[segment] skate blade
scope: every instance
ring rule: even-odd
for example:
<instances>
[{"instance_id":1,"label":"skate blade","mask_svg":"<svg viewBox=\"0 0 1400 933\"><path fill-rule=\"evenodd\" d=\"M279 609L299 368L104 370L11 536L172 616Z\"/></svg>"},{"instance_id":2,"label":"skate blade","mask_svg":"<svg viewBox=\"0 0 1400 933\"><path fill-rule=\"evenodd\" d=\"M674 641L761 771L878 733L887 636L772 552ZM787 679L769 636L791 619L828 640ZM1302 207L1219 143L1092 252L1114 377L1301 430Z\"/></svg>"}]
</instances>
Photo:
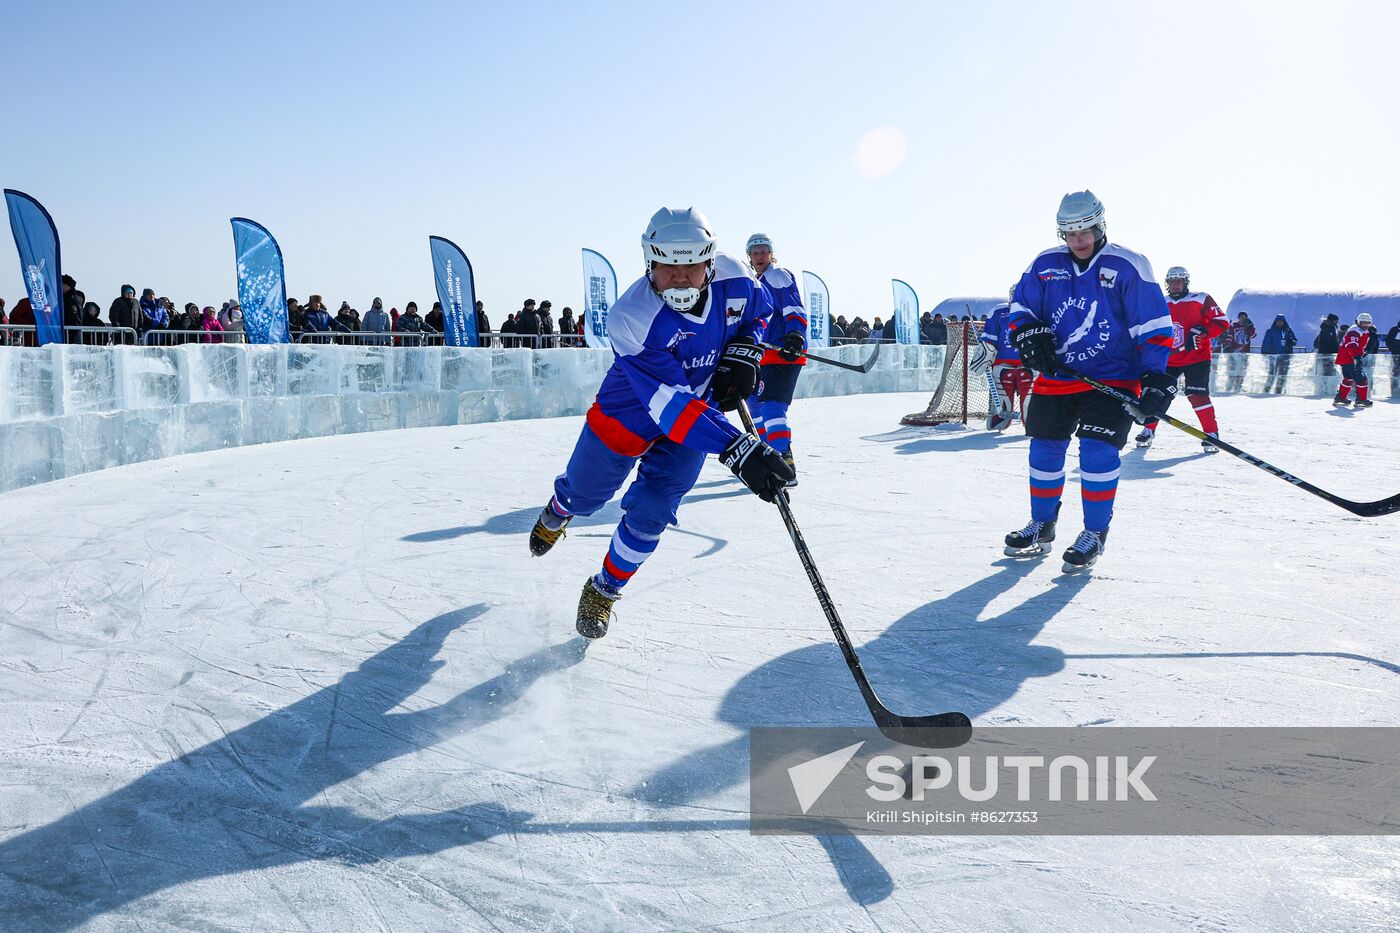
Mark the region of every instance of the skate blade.
<instances>
[{"instance_id":1,"label":"skate blade","mask_svg":"<svg viewBox=\"0 0 1400 933\"><path fill-rule=\"evenodd\" d=\"M1068 575L1076 575L1087 572L1093 568L1097 562L1096 560L1084 565L1076 565L1065 561L1062 565L1062 573Z\"/></svg>"},{"instance_id":2,"label":"skate blade","mask_svg":"<svg viewBox=\"0 0 1400 933\"><path fill-rule=\"evenodd\" d=\"M1008 546L1004 548L1004 555L1013 558L1025 558L1040 557L1049 552L1052 548L1052 542L1044 542L1028 548L1022 549L1013 548Z\"/></svg>"},{"instance_id":3,"label":"skate blade","mask_svg":"<svg viewBox=\"0 0 1400 933\"><path fill-rule=\"evenodd\" d=\"M596 640L603 637L607 634L608 628L607 624L599 625L590 621L582 620L576 621L576 630L579 635L590 640Z\"/></svg>"}]
</instances>

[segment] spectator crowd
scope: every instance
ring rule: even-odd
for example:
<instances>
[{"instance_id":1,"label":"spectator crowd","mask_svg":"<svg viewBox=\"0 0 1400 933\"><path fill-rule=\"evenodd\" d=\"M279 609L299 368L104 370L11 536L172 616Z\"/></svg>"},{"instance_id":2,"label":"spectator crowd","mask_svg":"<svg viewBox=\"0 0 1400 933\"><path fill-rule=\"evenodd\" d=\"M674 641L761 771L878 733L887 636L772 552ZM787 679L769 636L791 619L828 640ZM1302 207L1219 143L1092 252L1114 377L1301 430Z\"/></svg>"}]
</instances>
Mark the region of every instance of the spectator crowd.
<instances>
[{"instance_id":1,"label":"spectator crowd","mask_svg":"<svg viewBox=\"0 0 1400 933\"><path fill-rule=\"evenodd\" d=\"M139 343L150 345L244 342L243 311L237 298L222 302L219 308L187 302L178 311L169 297L158 297L152 288L143 289L138 299L135 287L125 284L109 305L104 319L100 304L89 300L71 275L62 275L62 316L68 342L88 344ZM424 316L414 300L385 310L382 299L376 296L364 314L343 300L333 316L318 293L303 301L287 298L287 315L292 342L326 342L405 346L440 345L446 328L441 304L436 301ZM584 345L584 319L565 306L555 318L551 301L526 299L519 310L508 315L495 332L481 300L475 303L476 326L483 346L548 348ZM1251 353L1259 333L1247 314L1242 312L1215 341L1215 351L1225 356L1226 391L1241 392ZM1265 393L1281 394L1299 340L1284 315L1279 315L1264 332L1258 351L1269 358ZM838 316L828 325L831 343L896 341L895 318L871 318ZM1311 348L1317 352L1317 375L1324 379L1337 375L1335 360L1344 327L1336 313L1326 315ZM920 344L937 346L948 344L948 324L985 322L988 318L923 312L919 328ZM1373 325L1362 364L1373 370L1375 355L1385 348L1400 354L1400 326L1398 322L1382 336ZM35 325L34 315L26 296L8 310L4 299L0 297L0 325ZM0 331L0 345L35 346L33 330ZM1392 372L1392 392L1400 398L1400 372Z\"/></svg>"}]
</instances>

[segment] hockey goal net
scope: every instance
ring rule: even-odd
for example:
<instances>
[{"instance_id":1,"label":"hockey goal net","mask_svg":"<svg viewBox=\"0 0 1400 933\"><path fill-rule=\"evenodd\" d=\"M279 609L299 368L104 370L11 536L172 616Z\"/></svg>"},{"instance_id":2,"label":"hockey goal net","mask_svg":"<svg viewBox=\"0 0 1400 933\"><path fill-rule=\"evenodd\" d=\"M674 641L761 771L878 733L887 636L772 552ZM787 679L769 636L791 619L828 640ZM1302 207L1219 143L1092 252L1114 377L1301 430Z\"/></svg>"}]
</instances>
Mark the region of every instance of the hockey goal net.
<instances>
[{"instance_id":1,"label":"hockey goal net","mask_svg":"<svg viewBox=\"0 0 1400 933\"><path fill-rule=\"evenodd\" d=\"M947 325L948 339L940 382L927 408L923 411L903 416L901 424L925 426L959 422L965 424L971 419L984 420L991 414L994 404L990 380L994 353L981 339L982 322L951 322Z\"/></svg>"}]
</instances>

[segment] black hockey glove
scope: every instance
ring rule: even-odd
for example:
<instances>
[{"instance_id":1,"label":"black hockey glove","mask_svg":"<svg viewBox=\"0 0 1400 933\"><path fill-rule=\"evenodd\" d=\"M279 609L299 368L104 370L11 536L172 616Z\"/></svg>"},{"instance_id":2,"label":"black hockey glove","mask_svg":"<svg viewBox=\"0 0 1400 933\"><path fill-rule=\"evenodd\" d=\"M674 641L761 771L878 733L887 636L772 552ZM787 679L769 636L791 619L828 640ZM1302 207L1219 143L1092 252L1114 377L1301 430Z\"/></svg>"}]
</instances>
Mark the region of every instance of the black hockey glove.
<instances>
[{"instance_id":1,"label":"black hockey glove","mask_svg":"<svg viewBox=\"0 0 1400 933\"><path fill-rule=\"evenodd\" d=\"M734 339L726 346L713 374L711 385L714 400L721 411L732 411L736 409L739 401L752 395L758 383L760 367L763 352L750 337Z\"/></svg>"},{"instance_id":2,"label":"black hockey glove","mask_svg":"<svg viewBox=\"0 0 1400 933\"><path fill-rule=\"evenodd\" d=\"M776 494L795 478L795 472L775 449L763 442L755 434L743 434L729 444L720 455L720 462L727 467L752 491L766 502L772 502Z\"/></svg>"},{"instance_id":3,"label":"black hockey glove","mask_svg":"<svg viewBox=\"0 0 1400 933\"><path fill-rule=\"evenodd\" d=\"M799 331L791 331L784 338L779 354L783 359L789 362L794 362L806 351L805 340Z\"/></svg>"},{"instance_id":4,"label":"black hockey glove","mask_svg":"<svg viewBox=\"0 0 1400 933\"><path fill-rule=\"evenodd\" d=\"M1209 344L1206 327L1195 325L1187 330L1185 342L1188 349L1199 349Z\"/></svg>"},{"instance_id":5,"label":"black hockey glove","mask_svg":"<svg viewBox=\"0 0 1400 933\"><path fill-rule=\"evenodd\" d=\"M1177 392L1177 379L1164 373L1148 372L1141 376L1142 391L1136 406L1141 417L1134 415L1136 421L1140 424L1145 424L1149 421L1157 419L1166 413ZM1134 413L1129 409L1130 414Z\"/></svg>"},{"instance_id":6,"label":"black hockey glove","mask_svg":"<svg viewBox=\"0 0 1400 933\"><path fill-rule=\"evenodd\" d=\"M1053 329L1039 322L1018 329L1014 332L1013 343L1021 355L1023 363L1028 367L1036 371L1047 375L1053 373L1060 366Z\"/></svg>"}]
</instances>

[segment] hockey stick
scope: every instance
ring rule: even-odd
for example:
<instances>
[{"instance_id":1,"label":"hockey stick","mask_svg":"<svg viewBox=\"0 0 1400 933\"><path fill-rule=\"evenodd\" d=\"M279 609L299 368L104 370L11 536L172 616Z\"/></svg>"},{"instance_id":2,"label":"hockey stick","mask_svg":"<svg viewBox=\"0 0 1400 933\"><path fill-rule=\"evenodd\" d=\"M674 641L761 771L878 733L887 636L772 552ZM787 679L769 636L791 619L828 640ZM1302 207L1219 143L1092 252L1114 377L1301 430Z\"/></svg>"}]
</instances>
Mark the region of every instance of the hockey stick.
<instances>
[{"instance_id":1,"label":"hockey stick","mask_svg":"<svg viewBox=\"0 0 1400 933\"><path fill-rule=\"evenodd\" d=\"M971 722L962 711L914 717L896 715L883 704L870 683L792 514L786 491L778 491L775 500L791 539L841 651L869 710L881 732L891 739L905 745L930 748L950 748L965 744L971 737ZM738 411L747 432L757 433L745 401L738 402Z\"/></svg>"},{"instance_id":2,"label":"hockey stick","mask_svg":"<svg viewBox=\"0 0 1400 933\"><path fill-rule=\"evenodd\" d=\"M1211 437L1202 431L1164 413L1159 419L1196 438L1210 444L1299 488L1357 515L1365 517L1376 517L1400 511L1400 493L1385 499L1369 502L1359 502L1345 499L1311 484L1220 439ZM1118 389L1106 385L1067 366L1059 367L1081 381L1129 406L1136 411L1136 399Z\"/></svg>"},{"instance_id":3,"label":"hockey stick","mask_svg":"<svg viewBox=\"0 0 1400 933\"><path fill-rule=\"evenodd\" d=\"M861 373L867 373L871 370L879 355L880 349L880 343L875 343L873 352L865 362L860 364L853 364L842 361L814 355L805 351L801 355L814 362L818 362ZM766 350L781 352L782 348L777 346L765 343L759 343L758 346Z\"/></svg>"}]
</instances>

